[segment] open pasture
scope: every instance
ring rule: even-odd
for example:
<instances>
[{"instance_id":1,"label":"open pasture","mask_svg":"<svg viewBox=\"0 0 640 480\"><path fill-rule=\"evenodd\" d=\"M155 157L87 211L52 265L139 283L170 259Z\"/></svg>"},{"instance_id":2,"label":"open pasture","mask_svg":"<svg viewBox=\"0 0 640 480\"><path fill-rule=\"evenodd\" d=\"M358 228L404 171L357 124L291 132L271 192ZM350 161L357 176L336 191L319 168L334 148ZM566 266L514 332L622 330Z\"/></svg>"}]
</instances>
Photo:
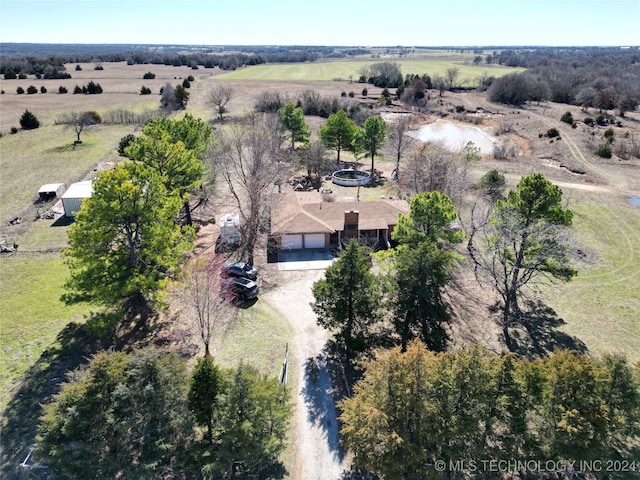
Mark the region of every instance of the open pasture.
<instances>
[{"instance_id":1,"label":"open pasture","mask_svg":"<svg viewBox=\"0 0 640 480\"><path fill-rule=\"evenodd\" d=\"M524 69L482 64L477 66L460 61L454 61L450 59L424 59L386 58L364 59L353 60L306 63L276 64L265 64L223 73L218 79L289 81L293 80L306 81L329 81L336 80L357 82L362 70L375 63L384 62L399 63L402 75L413 74L427 74L432 77L445 74L447 69L454 67L459 68L459 85L467 87L477 87L477 79L484 74L497 77L510 73L523 71Z\"/></svg>"}]
</instances>

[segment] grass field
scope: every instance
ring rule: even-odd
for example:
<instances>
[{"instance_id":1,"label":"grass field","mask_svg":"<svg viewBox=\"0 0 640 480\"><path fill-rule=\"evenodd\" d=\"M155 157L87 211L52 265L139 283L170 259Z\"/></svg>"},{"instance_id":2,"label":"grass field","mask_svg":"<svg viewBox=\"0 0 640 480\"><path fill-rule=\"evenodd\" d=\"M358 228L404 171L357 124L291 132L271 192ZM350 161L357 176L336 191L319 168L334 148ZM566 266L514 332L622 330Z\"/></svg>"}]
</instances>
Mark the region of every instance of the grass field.
<instances>
[{"instance_id":1,"label":"grass field","mask_svg":"<svg viewBox=\"0 0 640 480\"><path fill-rule=\"evenodd\" d=\"M282 81L328 81L337 80L346 81L351 79L357 82L361 69L375 63L387 61L399 64L403 75L410 74L429 74L432 78L436 75L444 75L447 69L453 67L459 68L459 80L461 85L473 87L477 85L477 78L485 74L498 77L510 73L523 71L525 69L505 67L494 65L481 65L477 66L447 59L430 60L416 59L381 59L370 59L364 60L282 64L268 64L250 67L222 74L215 78L222 80L259 80Z\"/></svg>"},{"instance_id":2,"label":"grass field","mask_svg":"<svg viewBox=\"0 0 640 480\"><path fill-rule=\"evenodd\" d=\"M584 341L590 351L598 353L618 353L626 355L631 361L640 361L640 296L638 292L640 284L640 217L638 208L624 203L624 199L607 200L594 193L581 193L575 196L575 203L569 207L574 211L573 230L580 245L584 246L587 254L587 261L579 267L578 276L570 282L546 291L544 296L559 316L567 322L563 328L567 333Z\"/></svg>"},{"instance_id":3,"label":"grass field","mask_svg":"<svg viewBox=\"0 0 640 480\"><path fill-rule=\"evenodd\" d=\"M96 126L85 131L81 136L82 144L74 147L75 133L58 124L33 130L21 131L15 135L3 136L0 140L0 179L0 194L3 199L0 209L0 222L16 216L21 216L23 211L37 200L39 187L47 183L69 183L82 179L85 173L95 166L98 162L118 161L117 145L120 139L127 134L133 132L133 126Z\"/></svg>"}]
</instances>

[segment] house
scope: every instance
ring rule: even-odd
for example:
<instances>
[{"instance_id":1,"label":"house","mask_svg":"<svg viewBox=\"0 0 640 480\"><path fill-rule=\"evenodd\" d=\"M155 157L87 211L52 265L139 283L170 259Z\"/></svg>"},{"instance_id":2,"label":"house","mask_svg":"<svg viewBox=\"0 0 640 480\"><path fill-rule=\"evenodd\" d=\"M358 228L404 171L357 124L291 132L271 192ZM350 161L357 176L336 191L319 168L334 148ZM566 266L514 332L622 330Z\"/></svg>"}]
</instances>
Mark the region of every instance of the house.
<instances>
[{"instance_id":1,"label":"house","mask_svg":"<svg viewBox=\"0 0 640 480\"><path fill-rule=\"evenodd\" d=\"M271 237L279 250L318 249L341 247L345 240L367 238L374 242L378 242L385 246L390 247L391 233L396 225L400 214L409 214L409 204L405 200L393 199L386 199L374 201L323 201L323 196L318 192L290 192L276 194L272 196L271 217Z\"/></svg>"},{"instance_id":2,"label":"house","mask_svg":"<svg viewBox=\"0 0 640 480\"><path fill-rule=\"evenodd\" d=\"M81 203L83 199L92 197L93 191L92 181L83 181L71 184L61 197L64 210L66 217L70 217L81 208Z\"/></svg>"}]
</instances>

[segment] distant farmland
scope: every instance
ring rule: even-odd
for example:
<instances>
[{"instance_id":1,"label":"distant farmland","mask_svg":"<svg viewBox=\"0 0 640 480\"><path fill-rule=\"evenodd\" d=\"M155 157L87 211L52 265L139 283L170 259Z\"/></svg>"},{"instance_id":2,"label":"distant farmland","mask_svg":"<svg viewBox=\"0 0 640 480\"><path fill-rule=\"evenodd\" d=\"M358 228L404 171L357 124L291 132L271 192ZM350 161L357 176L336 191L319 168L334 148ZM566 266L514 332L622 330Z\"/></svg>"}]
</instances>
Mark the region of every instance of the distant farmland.
<instances>
[{"instance_id":1,"label":"distant farmland","mask_svg":"<svg viewBox=\"0 0 640 480\"><path fill-rule=\"evenodd\" d=\"M359 60L280 64L267 64L245 68L219 75L217 79L234 80L305 81L358 80L362 68L378 62L393 62L399 64L403 75L412 74L427 74L432 77L436 75L444 75L447 69L453 67L459 68L459 79L463 86L476 86L478 78L484 74L497 77L510 73L523 71L523 68L504 67L499 65L488 64L481 64L477 66L466 64L460 59L423 59L371 58Z\"/></svg>"}]
</instances>

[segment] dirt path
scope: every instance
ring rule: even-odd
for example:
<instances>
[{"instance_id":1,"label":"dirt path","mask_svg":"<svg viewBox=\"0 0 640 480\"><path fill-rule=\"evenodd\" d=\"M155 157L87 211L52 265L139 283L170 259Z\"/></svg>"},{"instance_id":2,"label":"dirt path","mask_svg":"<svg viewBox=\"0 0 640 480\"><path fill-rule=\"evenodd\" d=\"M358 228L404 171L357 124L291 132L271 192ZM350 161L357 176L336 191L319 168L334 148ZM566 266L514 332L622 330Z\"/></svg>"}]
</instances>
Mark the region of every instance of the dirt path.
<instances>
[{"instance_id":1,"label":"dirt path","mask_svg":"<svg viewBox=\"0 0 640 480\"><path fill-rule=\"evenodd\" d=\"M291 480L336 480L340 478L343 471L344 454L338 443L338 427L336 411L332 396L332 389L330 377L324 361L323 351L328 339L328 333L316 324L316 318L309 304L314 300L311 291L313 283L324 275L324 270L309 270L298 272L282 272L283 277L282 286L262 295L262 300L269 302L287 318L295 333L291 350L293 355L290 367L290 378L298 381L291 386L297 392L293 440L293 461L289 473ZM317 370L312 366L317 364Z\"/></svg>"}]
</instances>

